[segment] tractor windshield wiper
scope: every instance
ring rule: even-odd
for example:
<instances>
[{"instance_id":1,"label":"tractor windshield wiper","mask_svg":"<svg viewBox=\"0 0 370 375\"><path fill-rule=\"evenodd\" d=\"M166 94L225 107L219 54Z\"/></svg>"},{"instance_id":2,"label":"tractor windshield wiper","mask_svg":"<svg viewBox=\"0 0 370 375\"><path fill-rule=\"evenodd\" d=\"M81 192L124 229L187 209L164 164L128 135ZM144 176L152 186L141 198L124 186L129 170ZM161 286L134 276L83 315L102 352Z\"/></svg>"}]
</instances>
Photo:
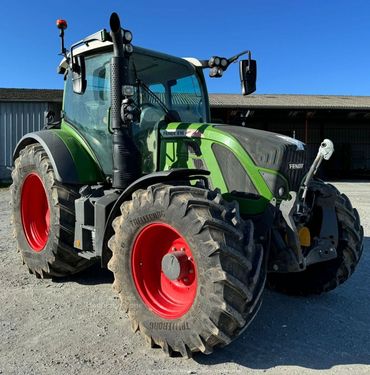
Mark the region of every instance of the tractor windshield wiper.
<instances>
[{"instance_id":1,"label":"tractor windshield wiper","mask_svg":"<svg viewBox=\"0 0 370 375\"><path fill-rule=\"evenodd\" d=\"M170 111L163 101L142 81L137 79L138 87L143 89L148 95L151 98L160 105L160 106L166 114L169 114Z\"/></svg>"}]
</instances>

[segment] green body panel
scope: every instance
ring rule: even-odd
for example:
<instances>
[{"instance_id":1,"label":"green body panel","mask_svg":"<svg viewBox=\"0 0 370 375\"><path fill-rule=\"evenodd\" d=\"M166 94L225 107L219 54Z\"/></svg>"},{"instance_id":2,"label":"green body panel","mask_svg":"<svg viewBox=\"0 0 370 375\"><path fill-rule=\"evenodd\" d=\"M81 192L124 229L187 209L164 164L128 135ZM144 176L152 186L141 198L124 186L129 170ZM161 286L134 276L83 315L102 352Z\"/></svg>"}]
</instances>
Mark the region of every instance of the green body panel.
<instances>
[{"instance_id":1,"label":"green body panel","mask_svg":"<svg viewBox=\"0 0 370 375\"><path fill-rule=\"evenodd\" d=\"M201 159L205 168L211 172L210 181L212 188L218 188L226 200L237 200L243 214L253 215L262 213L273 197L273 195L260 172L277 173L276 171L263 168L256 166L251 158L241 145L238 140L227 132L227 126L215 128L214 124L204 123L171 123L159 130L159 160L156 170L166 170L174 168L197 168L196 159ZM75 163L81 183L91 184L104 181L107 176L104 175L94 152L74 127L63 120L60 130L53 130L62 140L68 148ZM219 164L211 146L215 144L219 144L229 149L239 161L249 177L260 197L256 199L248 199L234 196L229 192ZM188 141L197 143L201 152L200 156L188 152ZM284 175L280 177L285 180Z\"/></svg>"},{"instance_id":2,"label":"green body panel","mask_svg":"<svg viewBox=\"0 0 370 375\"><path fill-rule=\"evenodd\" d=\"M104 176L101 171L99 163L94 154L84 140L75 129L63 120L61 125L61 129L52 129L53 132L61 139L68 149L75 164L80 181L81 184L90 184L104 181Z\"/></svg>"},{"instance_id":3,"label":"green body panel","mask_svg":"<svg viewBox=\"0 0 370 375\"><path fill-rule=\"evenodd\" d=\"M195 159L201 159L205 168L211 172L210 179L212 188L219 188L225 199L238 201L242 213L250 215L262 213L273 197L273 194L260 173L263 171L277 175L276 171L258 167L254 163L252 159L235 137L227 133L227 124L222 130L221 127L214 128L214 124L202 123L171 123L160 130L160 153L159 170L165 170L179 167L196 168ZM229 149L239 161L249 177L260 197L259 199L248 199L233 196L228 190L227 186L216 158L212 150L212 145L216 143ZM196 142L201 150L201 156L194 155L193 153L189 154L187 143L188 141ZM287 180L280 175L285 181Z\"/></svg>"}]
</instances>

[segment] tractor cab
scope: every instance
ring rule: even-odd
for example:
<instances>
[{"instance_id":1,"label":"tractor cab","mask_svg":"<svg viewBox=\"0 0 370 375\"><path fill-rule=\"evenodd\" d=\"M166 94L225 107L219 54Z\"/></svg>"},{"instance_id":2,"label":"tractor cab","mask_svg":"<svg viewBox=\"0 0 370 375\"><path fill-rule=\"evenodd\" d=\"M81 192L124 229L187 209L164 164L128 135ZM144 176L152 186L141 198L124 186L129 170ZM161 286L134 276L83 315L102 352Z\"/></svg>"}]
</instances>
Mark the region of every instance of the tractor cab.
<instances>
[{"instance_id":1,"label":"tractor cab","mask_svg":"<svg viewBox=\"0 0 370 375\"><path fill-rule=\"evenodd\" d=\"M158 143L157 135L159 125L171 122L203 123L210 120L207 92L202 69L183 59L152 51L135 46L129 64L129 77L132 89L132 103L134 120L131 126L133 136L142 156L142 166L144 174L157 170L157 162L156 158ZM65 75L65 92L63 110L63 114L65 125L74 127L83 137L96 155L105 174L111 176L112 166L112 157L110 117L111 100L110 96L111 84L111 76L110 61L112 57L112 46L110 42L105 43L103 49L100 43L95 42L90 45L76 50L75 57L83 67L84 72L81 78L84 82L77 91L74 85L74 74L68 67L65 59L61 62L60 69Z\"/></svg>"},{"instance_id":2,"label":"tractor cab","mask_svg":"<svg viewBox=\"0 0 370 375\"><path fill-rule=\"evenodd\" d=\"M230 58L214 56L207 60L201 60L193 58L183 59L131 45L133 37L131 32L120 27L109 33L104 29L87 37L71 46L69 54L64 46L64 31L67 27L66 21L58 20L57 25L60 30L63 60L59 67L59 72L64 74L66 81L63 110L63 127L81 134L81 139L86 140L86 146L94 156L99 167L108 180L112 178L113 185L120 188L127 187L127 183L141 175L160 170L166 163L159 164L160 150L159 127L172 123L206 123L210 121L209 100L202 70L209 69L209 75L213 78L222 77L230 64L236 62L242 55L247 54L249 59L240 61L240 79L244 96L256 90L256 61L252 60L250 51L244 51ZM113 165L121 159L121 167L128 162L123 160L120 151L115 154L111 134L114 142L119 149L125 141L131 144L126 146L136 155L140 165L133 167L131 178L125 182L113 181L112 171L120 170ZM121 132L127 133L125 137L117 136Z\"/></svg>"}]
</instances>

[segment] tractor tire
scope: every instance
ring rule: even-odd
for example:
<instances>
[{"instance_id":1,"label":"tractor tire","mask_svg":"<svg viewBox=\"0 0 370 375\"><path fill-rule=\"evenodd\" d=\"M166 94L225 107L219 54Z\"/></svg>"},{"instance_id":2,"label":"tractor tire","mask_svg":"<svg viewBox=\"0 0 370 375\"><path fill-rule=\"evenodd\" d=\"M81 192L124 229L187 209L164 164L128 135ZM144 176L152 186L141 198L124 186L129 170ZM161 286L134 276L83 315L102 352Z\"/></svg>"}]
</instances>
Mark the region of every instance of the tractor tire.
<instances>
[{"instance_id":1,"label":"tractor tire","mask_svg":"<svg viewBox=\"0 0 370 375\"><path fill-rule=\"evenodd\" d=\"M268 287L275 290L286 294L306 296L312 294L320 294L334 289L347 280L353 273L361 257L363 250L363 228L360 223L359 215L357 210L353 208L349 199L345 194L341 194L333 185L326 184L320 180L316 180L314 184L324 185L327 193L335 196L335 207L337 218L339 236L337 250L337 258L324 262L311 265L304 272L290 273L271 273L268 277Z\"/></svg>"},{"instance_id":2,"label":"tractor tire","mask_svg":"<svg viewBox=\"0 0 370 375\"><path fill-rule=\"evenodd\" d=\"M169 356L180 355L189 357L195 352L212 353L214 346L225 346L238 336L253 319L261 304L266 275L262 246L253 244L253 222L242 222L236 205L225 202L219 193L190 186L171 186L157 183L146 190L139 190L134 193L131 201L124 202L121 207L121 214L113 221L114 235L108 243L113 255L107 267L114 273L115 280L112 288L118 293L123 309L128 313L134 331L141 331L151 347L161 347Z\"/></svg>"},{"instance_id":3,"label":"tractor tire","mask_svg":"<svg viewBox=\"0 0 370 375\"><path fill-rule=\"evenodd\" d=\"M18 250L21 254L23 260L30 272L39 278L67 276L78 272L93 264L89 260L79 257L73 246L75 219L74 201L79 197L78 191L75 187L63 185L56 181L54 172L49 158L40 144L32 144L25 147L15 161L15 165L12 175L13 182L11 188L12 221Z\"/></svg>"}]
</instances>

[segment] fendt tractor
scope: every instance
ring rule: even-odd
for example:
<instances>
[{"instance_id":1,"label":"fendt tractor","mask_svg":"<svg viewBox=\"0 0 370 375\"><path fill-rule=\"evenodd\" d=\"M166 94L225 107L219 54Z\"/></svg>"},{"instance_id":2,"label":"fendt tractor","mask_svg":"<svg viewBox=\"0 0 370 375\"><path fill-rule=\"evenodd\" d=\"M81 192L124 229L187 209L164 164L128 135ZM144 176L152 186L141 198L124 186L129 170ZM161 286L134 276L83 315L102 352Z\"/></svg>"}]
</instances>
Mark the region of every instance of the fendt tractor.
<instances>
[{"instance_id":1,"label":"fendt tractor","mask_svg":"<svg viewBox=\"0 0 370 375\"><path fill-rule=\"evenodd\" d=\"M322 142L315 160L309 165L305 143L286 136L245 127L211 123L208 97L203 71L208 68L210 77L221 77L231 64L238 61L243 96L256 90L256 63L248 50L229 58L214 56L207 60L175 57L132 45L132 32L122 28L118 14L112 13L110 20L110 32L104 29L74 44L67 51L64 41L66 21L57 20L63 57L59 70L65 81L63 108L60 121L50 113L44 129L24 136L14 150L13 183L11 187L13 220L18 249L29 271L37 277L64 277L82 271L97 262L111 270L114 276L113 287L131 321L133 330L141 332L151 347L160 347L170 355L190 356L194 352L211 353L215 347L227 345L244 331L259 310L265 285L283 293L298 295L319 294L333 289L348 279L358 264L363 248L363 230L357 210L353 208L348 198L333 186L320 180L316 173L322 161L330 158L334 150L333 143L327 139Z\"/></svg>"}]
</instances>

